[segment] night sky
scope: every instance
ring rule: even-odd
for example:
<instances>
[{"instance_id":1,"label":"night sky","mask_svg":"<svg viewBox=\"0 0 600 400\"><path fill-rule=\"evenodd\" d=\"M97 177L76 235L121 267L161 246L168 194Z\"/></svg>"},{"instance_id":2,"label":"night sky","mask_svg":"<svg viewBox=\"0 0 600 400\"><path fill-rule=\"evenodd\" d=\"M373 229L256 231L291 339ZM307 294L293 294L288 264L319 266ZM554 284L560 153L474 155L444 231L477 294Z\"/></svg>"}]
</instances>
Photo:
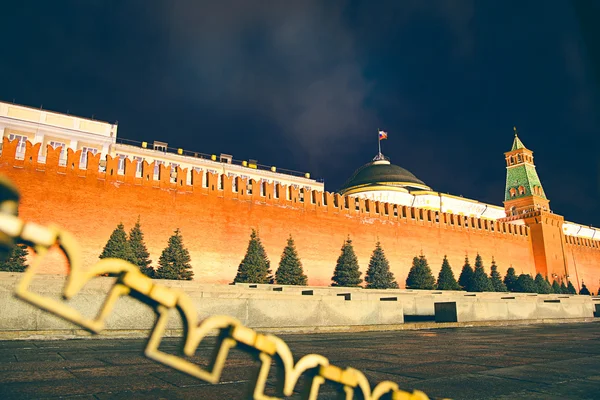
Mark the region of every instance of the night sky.
<instances>
[{"instance_id":1,"label":"night sky","mask_svg":"<svg viewBox=\"0 0 600 400\"><path fill-rule=\"evenodd\" d=\"M166 140L170 146L211 154L228 153L240 160L255 159L262 164L308 172L325 180L326 190L336 191L357 167L371 160L377 153L377 129L387 130L390 139L382 142L383 153L394 163L409 170L435 190L502 205L506 173L503 152L510 150L515 124L525 145L534 151L536 167L553 210L571 221L600 227L600 145L600 110L598 30L592 23L600 18L600 3L560 1L271 1L78 1L11 1L2 8L0 78L0 100L113 122L119 121L119 137L141 141Z\"/></svg>"}]
</instances>

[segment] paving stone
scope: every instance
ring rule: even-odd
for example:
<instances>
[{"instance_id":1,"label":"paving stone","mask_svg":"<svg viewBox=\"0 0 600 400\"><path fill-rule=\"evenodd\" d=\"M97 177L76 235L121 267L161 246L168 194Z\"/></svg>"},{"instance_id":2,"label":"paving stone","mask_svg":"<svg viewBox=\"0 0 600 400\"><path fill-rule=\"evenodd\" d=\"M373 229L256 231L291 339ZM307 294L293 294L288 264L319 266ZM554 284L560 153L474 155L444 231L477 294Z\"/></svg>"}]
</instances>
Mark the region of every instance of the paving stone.
<instances>
[{"instance_id":1,"label":"paving stone","mask_svg":"<svg viewBox=\"0 0 600 400\"><path fill-rule=\"evenodd\" d=\"M67 379L76 379L68 370L62 369L48 369L50 370L32 371L3 371L0 375L0 381L4 384L15 382L30 382L54 380Z\"/></svg>"},{"instance_id":2,"label":"paving stone","mask_svg":"<svg viewBox=\"0 0 600 400\"><path fill-rule=\"evenodd\" d=\"M432 363L413 365L404 365L381 369L380 371L394 374L423 379L431 379L443 376L447 376L465 374L475 372L484 371L490 368L486 366L469 364L465 364L453 362L445 362L443 363Z\"/></svg>"},{"instance_id":3,"label":"paving stone","mask_svg":"<svg viewBox=\"0 0 600 400\"><path fill-rule=\"evenodd\" d=\"M484 376L477 374L466 374L422 381L409 382L407 385L407 390L420 390L426 393L429 397L450 398L457 400L467 400L492 399L502 395L514 399L522 398L514 394L530 389L537 389L541 385L531 382L514 380L490 376Z\"/></svg>"},{"instance_id":4,"label":"paving stone","mask_svg":"<svg viewBox=\"0 0 600 400\"><path fill-rule=\"evenodd\" d=\"M288 343L296 362L305 354L314 353L327 355L332 363L341 367L350 366L361 370L373 385L385 380L395 381L404 390L419 389L433 397L440 396L459 399L566 398L592 398L600 385L600 323L488 327L413 331L344 333L279 336ZM211 385L145 358L143 352L145 341L136 339L79 340L0 342L0 399L78 398L113 399L235 399L245 392L260 364L240 347L231 350L219 385ZM216 337L204 339L189 361L205 366L209 361L216 344ZM163 338L160 350L180 355L180 338ZM337 398L337 386L331 383L322 387L320 399ZM267 394L273 394L277 381L272 367L267 383ZM301 378L296 389L300 391L305 380Z\"/></svg>"},{"instance_id":5,"label":"paving stone","mask_svg":"<svg viewBox=\"0 0 600 400\"><path fill-rule=\"evenodd\" d=\"M232 383L217 385L177 388L128 391L114 391L99 393L94 396L98 400L178 400L201 399L241 399L248 386L246 382Z\"/></svg>"},{"instance_id":6,"label":"paving stone","mask_svg":"<svg viewBox=\"0 0 600 400\"><path fill-rule=\"evenodd\" d=\"M557 368L553 368L547 364L537 364L514 367L496 369L482 372L483 375L490 375L499 377L538 383L551 384L560 381L565 381L577 379L581 377L586 377L585 372L577 369Z\"/></svg>"}]
</instances>

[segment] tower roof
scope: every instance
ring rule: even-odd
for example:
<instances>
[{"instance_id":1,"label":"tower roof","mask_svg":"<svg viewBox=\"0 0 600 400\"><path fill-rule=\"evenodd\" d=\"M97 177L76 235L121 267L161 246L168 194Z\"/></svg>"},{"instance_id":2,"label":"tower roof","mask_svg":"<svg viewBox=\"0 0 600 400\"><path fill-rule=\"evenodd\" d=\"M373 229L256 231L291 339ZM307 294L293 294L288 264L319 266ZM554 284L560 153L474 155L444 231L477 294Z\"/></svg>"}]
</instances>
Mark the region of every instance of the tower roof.
<instances>
[{"instance_id":1,"label":"tower roof","mask_svg":"<svg viewBox=\"0 0 600 400\"><path fill-rule=\"evenodd\" d=\"M389 160L383 159L376 157L376 159L362 166L355 171L351 177L347 180L339 191L342 194L359 187L382 188L389 186L413 188L417 188L423 190L431 190L426 184L409 171L396 165L391 164Z\"/></svg>"},{"instance_id":2,"label":"tower roof","mask_svg":"<svg viewBox=\"0 0 600 400\"><path fill-rule=\"evenodd\" d=\"M507 173L505 193L505 202L535 195L542 199L547 200L533 162L531 151L526 148L518 137L518 133L515 126L515 135L511 151L520 150L524 150L515 154L509 152L505 154L507 158Z\"/></svg>"},{"instance_id":3,"label":"tower roof","mask_svg":"<svg viewBox=\"0 0 600 400\"><path fill-rule=\"evenodd\" d=\"M512 151L520 149L526 149L526 148L520 139L519 140L518 133L516 127L514 127L515 135L513 143L511 150Z\"/></svg>"}]
</instances>

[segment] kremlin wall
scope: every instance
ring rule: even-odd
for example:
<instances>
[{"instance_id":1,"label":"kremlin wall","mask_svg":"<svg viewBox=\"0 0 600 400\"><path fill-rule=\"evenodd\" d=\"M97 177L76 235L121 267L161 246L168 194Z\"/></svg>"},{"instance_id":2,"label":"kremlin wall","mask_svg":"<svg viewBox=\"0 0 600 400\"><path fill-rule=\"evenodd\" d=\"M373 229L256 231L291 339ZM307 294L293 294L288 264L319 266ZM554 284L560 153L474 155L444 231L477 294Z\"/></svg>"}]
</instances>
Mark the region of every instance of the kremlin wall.
<instances>
[{"instance_id":1,"label":"kremlin wall","mask_svg":"<svg viewBox=\"0 0 600 400\"><path fill-rule=\"evenodd\" d=\"M503 275L508 267L514 267L517 274L541 272L551 280L568 278L578 290L583 280L592 292L600 285L600 230L566 222L561 216L552 213L538 179L531 176L532 154L516 136L512 150L505 154L508 169L528 163L523 184L518 173L508 173L504 214L495 206L483 207L481 202L433 193L429 187L418 184L417 187L395 186L386 181L370 192L380 192L386 187L413 197L413 204L421 204L420 208L401 203L388 203L358 187L343 188L348 194L325 192L323 185L306 174L283 174L274 167L262 171L252 161L233 165L230 155L213 156L202 160L178 150L176 155L164 150L116 143L116 125L0 103L0 132L4 138L0 155L0 173L8 177L21 191L19 214L23 220L44 224L57 224L72 232L83 247L85 264L94 264L108 238L120 221L130 230L139 215L145 240L155 265L172 232L180 228L185 246L190 250L195 279L204 283L231 283L243 258L252 227L257 229L275 271L285 244L290 233L294 238L310 285L329 285L342 244L349 235L354 245L364 277L376 241L380 240L399 284L403 287L414 256L423 252L436 276L446 254L457 277L468 254L472 264L478 252L482 257L487 271L493 257ZM468 213L443 208L443 204L477 204L482 213ZM56 259L44 266L44 273L65 273L64 264ZM433 207L414 201L425 196L439 200ZM520 181L512 188L512 179ZM366 166L386 160L376 160Z\"/></svg>"}]
</instances>

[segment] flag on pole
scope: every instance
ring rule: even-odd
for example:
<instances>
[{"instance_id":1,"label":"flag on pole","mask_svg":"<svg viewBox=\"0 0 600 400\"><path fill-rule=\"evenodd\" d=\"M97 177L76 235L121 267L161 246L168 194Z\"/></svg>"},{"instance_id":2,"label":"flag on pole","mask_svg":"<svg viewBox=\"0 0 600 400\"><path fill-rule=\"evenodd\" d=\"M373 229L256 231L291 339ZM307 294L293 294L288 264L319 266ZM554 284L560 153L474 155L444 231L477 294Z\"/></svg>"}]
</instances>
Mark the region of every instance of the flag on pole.
<instances>
[{"instance_id":1,"label":"flag on pole","mask_svg":"<svg viewBox=\"0 0 600 400\"><path fill-rule=\"evenodd\" d=\"M382 140L387 139L388 135L387 132L380 130L379 131L379 140Z\"/></svg>"}]
</instances>

